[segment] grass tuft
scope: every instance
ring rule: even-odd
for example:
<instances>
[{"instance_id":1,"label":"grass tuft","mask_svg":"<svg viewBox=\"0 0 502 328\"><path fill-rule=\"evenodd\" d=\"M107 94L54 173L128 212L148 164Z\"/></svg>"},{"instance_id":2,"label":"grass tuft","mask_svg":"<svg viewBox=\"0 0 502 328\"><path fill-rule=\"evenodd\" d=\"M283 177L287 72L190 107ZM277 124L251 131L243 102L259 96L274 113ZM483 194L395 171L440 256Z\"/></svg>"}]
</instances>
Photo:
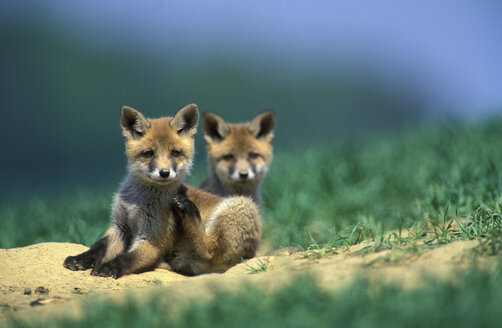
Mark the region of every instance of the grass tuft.
<instances>
[{"instance_id":1,"label":"grass tuft","mask_svg":"<svg viewBox=\"0 0 502 328\"><path fill-rule=\"evenodd\" d=\"M257 273L264 272L268 271L269 260L268 258L264 260L260 258L258 260L257 258L256 264L255 266L249 265L246 261L246 265L248 268L248 272L249 274L253 274Z\"/></svg>"}]
</instances>

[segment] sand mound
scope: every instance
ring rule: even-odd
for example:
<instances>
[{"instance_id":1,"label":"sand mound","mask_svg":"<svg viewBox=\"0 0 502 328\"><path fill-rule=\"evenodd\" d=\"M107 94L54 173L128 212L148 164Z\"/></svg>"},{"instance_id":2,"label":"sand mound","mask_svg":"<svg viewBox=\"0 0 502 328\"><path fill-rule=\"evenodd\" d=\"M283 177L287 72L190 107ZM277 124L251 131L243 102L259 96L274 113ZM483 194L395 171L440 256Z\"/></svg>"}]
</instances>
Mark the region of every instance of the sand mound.
<instances>
[{"instance_id":1,"label":"sand mound","mask_svg":"<svg viewBox=\"0 0 502 328\"><path fill-rule=\"evenodd\" d=\"M322 286L333 289L344 286L361 274L374 278L398 283L407 288L419 286L425 277L434 276L450 280L456 271L467 268L473 262L472 249L478 245L478 241L461 241L436 248L423 250L419 253L388 250L377 252L363 252L371 243L365 243L348 248L333 250L326 254L319 252L300 252L291 254L287 252L276 256L258 257L237 265L223 274L212 274L189 278L163 269L123 277L118 280L91 276L89 270L75 272L66 269L61 265L67 256L80 253L88 249L86 246L67 243L43 243L20 248L0 249L0 319L4 319L8 313L25 316L32 314L59 312L68 313L70 304L73 310L78 312L79 301L95 297L120 297L125 292L139 294L146 294L154 288L160 286L168 292L185 297L210 295L213 289L235 289L245 282L268 288L280 286L291 279L295 274L308 272L316 276ZM483 265L491 266L490 259L479 260Z\"/></svg>"}]
</instances>

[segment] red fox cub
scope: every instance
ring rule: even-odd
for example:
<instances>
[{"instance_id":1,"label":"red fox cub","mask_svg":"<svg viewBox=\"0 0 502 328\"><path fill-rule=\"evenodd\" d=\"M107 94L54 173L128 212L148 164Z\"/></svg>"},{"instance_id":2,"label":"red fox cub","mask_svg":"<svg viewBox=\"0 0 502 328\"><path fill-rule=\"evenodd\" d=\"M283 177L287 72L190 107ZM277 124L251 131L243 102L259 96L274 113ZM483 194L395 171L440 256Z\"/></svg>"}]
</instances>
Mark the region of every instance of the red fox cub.
<instances>
[{"instance_id":1,"label":"red fox cub","mask_svg":"<svg viewBox=\"0 0 502 328\"><path fill-rule=\"evenodd\" d=\"M105 234L84 253L66 258L63 265L70 270L84 270L92 268L91 275L118 278L124 275L154 269L160 262L167 262L173 271L188 275L194 275L209 272L223 272L240 261L254 256L261 237L261 223L259 209L250 198L244 197L223 198L181 183L182 179L191 170L194 153L194 138L199 118L198 107L193 103L179 110L173 118L146 119L139 111L126 106L121 109L121 126L125 141L128 164L128 173L115 197L112 209L112 222Z\"/></svg>"},{"instance_id":2,"label":"red fox cub","mask_svg":"<svg viewBox=\"0 0 502 328\"><path fill-rule=\"evenodd\" d=\"M275 118L274 110L267 110L255 117L250 123L242 124L228 124L219 116L210 112L204 113L202 126L204 131L204 138L207 144L208 157L210 164L210 176L200 184L200 188L209 192L223 196L242 195L252 197L257 204L261 204L260 186L268 170L269 165L272 159L272 147L271 142L274 136Z\"/></svg>"}]
</instances>

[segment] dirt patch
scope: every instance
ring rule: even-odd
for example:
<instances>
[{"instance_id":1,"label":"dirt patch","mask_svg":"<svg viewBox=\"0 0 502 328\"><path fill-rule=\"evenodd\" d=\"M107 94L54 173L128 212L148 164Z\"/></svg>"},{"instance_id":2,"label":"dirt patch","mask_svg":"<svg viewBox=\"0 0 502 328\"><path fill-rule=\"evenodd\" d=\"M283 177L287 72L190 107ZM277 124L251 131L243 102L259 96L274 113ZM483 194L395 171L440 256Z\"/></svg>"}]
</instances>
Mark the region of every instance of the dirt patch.
<instances>
[{"instance_id":1,"label":"dirt patch","mask_svg":"<svg viewBox=\"0 0 502 328\"><path fill-rule=\"evenodd\" d=\"M152 289L163 288L168 292L181 297L210 297L214 288L230 290L238 288L244 281L271 290L286 283L299 273L309 273L315 275L323 287L336 289L346 285L362 274L372 279L388 281L400 284L406 288L418 287L424 281L424 277L434 276L444 279L454 279L456 272L470 266L474 262L472 249L478 245L478 241L463 241L417 252L411 252L400 250L386 250L378 252L362 252L371 243L364 243L352 247L333 250L326 253L316 252L283 253L279 255L258 257L237 265L223 274L209 274L190 278L162 269L135 275L126 276L119 279L95 277L89 274L89 270L76 272L65 269L62 265L64 259L69 255L75 255L88 249L86 246L66 243L43 243L21 248L0 249L0 321L10 314L25 316L45 314L70 313L78 315L81 302L97 297L122 299L125 292L141 296L147 295ZM489 258L478 258L476 262L488 267L493 266L495 261Z\"/></svg>"}]
</instances>

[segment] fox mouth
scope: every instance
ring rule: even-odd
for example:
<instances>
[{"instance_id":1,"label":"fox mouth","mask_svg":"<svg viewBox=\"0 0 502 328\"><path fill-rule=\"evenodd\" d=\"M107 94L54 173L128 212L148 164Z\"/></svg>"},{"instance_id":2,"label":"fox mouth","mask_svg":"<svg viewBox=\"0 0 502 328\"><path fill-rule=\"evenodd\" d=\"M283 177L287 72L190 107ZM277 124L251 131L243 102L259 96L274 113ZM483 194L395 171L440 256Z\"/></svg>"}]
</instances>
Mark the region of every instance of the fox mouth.
<instances>
[{"instance_id":1,"label":"fox mouth","mask_svg":"<svg viewBox=\"0 0 502 328\"><path fill-rule=\"evenodd\" d=\"M157 178L149 177L149 179L150 181L160 185L168 185L177 180L174 178L169 179L161 178Z\"/></svg>"},{"instance_id":2,"label":"fox mouth","mask_svg":"<svg viewBox=\"0 0 502 328\"><path fill-rule=\"evenodd\" d=\"M240 178L232 178L228 179L233 183L238 184L245 184L252 183L255 179L256 178L252 178L248 177L244 178L238 177Z\"/></svg>"},{"instance_id":3,"label":"fox mouth","mask_svg":"<svg viewBox=\"0 0 502 328\"><path fill-rule=\"evenodd\" d=\"M164 178L162 177L149 175L144 176L148 182L159 185L166 186L178 180L176 175Z\"/></svg>"},{"instance_id":4,"label":"fox mouth","mask_svg":"<svg viewBox=\"0 0 502 328\"><path fill-rule=\"evenodd\" d=\"M163 180L151 179L151 181L157 184L162 185L168 185L174 181L174 180L165 181Z\"/></svg>"}]
</instances>

